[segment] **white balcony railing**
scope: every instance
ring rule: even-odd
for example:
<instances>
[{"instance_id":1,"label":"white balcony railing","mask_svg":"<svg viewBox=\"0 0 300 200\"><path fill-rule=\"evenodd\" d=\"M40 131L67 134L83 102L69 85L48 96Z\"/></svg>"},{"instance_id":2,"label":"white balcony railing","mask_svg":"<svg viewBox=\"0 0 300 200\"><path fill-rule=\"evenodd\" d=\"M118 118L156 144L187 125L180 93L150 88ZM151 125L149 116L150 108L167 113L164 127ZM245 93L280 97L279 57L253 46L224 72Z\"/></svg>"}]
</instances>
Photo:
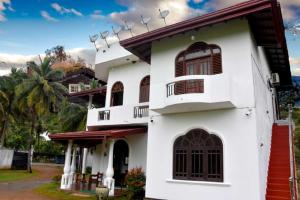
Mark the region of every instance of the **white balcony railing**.
<instances>
[{"instance_id":1,"label":"white balcony railing","mask_svg":"<svg viewBox=\"0 0 300 200\"><path fill-rule=\"evenodd\" d=\"M166 82L157 84L151 87L151 91L159 91L159 93L164 92L165 95L160 98L154 98L150 99L150 109L160 113L173 113L186 112L208 110L220 109L229 108L235 107L231 95L231 91L229 77L224 74L219 74L215 75L193 75L177 77Z\"/></svg>"},{"instance_id":2,"label":"white balcony railing","mask_svg":"<svg viewBox=\"0 0 300 200\"><path fill-rule=\"evenodd\" d=\"M149 106L137 106L135 107L134 108L134 118L139 118L148 117L149 115Z\"/></svg>"},{"instance_id":3,"label":"white balcony railing","mask_svg":"<svg viewBox=\"0 0 300 200\"><path fill-rule=\"evenodd\" d=\"M90 85L84 84L69 84L69 92L70 94L80 92L84 90L88 90L90 89Z\"/></svg>"},{"instance_id":4,"label":"white balcony railing","mask_svg":"<svg viewBox=\"0 0 300 200\"><path fill-rule=\"evenodd\" d=\"M110 107L108 108L92 109L88 111L88 115L87 126L106 126L121 125L140 124L144 124L148 123L149 108L148 103L143 103L138 106L134 105L127 105Z\"/></svg>"},{"instance_id":5,"label":"white balcony railing","mask_svg":"<svg viewBox=\"0 0 300 200\"><path fill-rule=\"evenodd\" d=\"M102 110L104 111L99 111L98 119L99 121L102 120L110 120L110 110Z\"/></svg>"}]
</instances>

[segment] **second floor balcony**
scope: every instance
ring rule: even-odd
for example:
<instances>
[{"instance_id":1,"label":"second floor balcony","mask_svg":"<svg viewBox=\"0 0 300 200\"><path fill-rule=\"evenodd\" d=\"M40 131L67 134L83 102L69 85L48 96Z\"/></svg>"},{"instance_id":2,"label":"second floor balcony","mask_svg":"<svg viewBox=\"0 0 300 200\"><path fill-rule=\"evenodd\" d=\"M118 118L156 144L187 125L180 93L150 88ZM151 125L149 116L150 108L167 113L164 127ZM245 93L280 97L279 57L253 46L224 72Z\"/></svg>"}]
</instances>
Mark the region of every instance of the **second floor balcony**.
<instances>
[{"instance_id":1,"label":"second floor balcony","mask_svg":"<svg viewBox=\"0 0 300 200\"><path fill-rule=\"evenodd\" d=\"M165 95L161 97L158 101L152 98L153 102L150 103L150 109L160 113L171 113L188 112L219 109L230 108L235 107L232 100L231 96L230 87L230 83L229 79L226 75L222 74L215 75L195 75L183 76L177 77L164 83L155 86L158 87L163 87ZM157 88L157 90L161 90L161 88Z\"/></svg>"},{"instance_id":2,"label":"second floor balcony","mask_svg":"<svg viewBox=\"0 0 300 200\"><path fill-rule=\"evenodd\" d=\"M106 126L125 125L123 126L130 125L144 125L148 123L149 108L148 103L141 103L137 105L128 105L116 106L105 108L93 109L89 110L88 115L87 125L88 127L95 126Z\"/></svg>"}]
</instances>

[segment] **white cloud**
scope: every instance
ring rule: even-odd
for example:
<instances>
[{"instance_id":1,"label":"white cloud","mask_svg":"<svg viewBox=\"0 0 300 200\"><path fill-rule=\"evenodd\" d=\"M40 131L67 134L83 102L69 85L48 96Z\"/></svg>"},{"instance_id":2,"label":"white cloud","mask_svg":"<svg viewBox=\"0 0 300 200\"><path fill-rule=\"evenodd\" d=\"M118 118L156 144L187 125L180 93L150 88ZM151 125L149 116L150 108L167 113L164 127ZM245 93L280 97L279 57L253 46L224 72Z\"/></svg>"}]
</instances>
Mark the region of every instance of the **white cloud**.
<instances>
[{"instance_id":1,"label":"white cloud","mask_svg":"<svg viewBox=\"0 0 300 200\"><path fill-rule=\"evenodd\" d=\"M104 19L105 18L104 14L103 16L101 10L94 10L92 14L89 16L93 19Z\"/></svg>"},{"instance_id":2,"label":"white cloud","mask_svg":"<svg viewBox=\"0 0 300 200\"><path fill-rule=\"evenodd\" d=\"M141 13L145 17L150 17L153 19L149 23L150 30L156 29L164 26L164 22L159 16L159 9L163 10L168 9L170 12L166 19L168 25L202 14L206 12L205 10L196 9L192 8L188 5L188 0L163 0L165 1L157 0L141 0L137 1L125 0L119 0L119 3L128 8L128 10L120 12L112 12L109 16L113 23L116 23L124 27L124 21L133 22L136 24L133 30L134 35L142 33L148 30L146 28L141 22ZM126 34L123 30L121 37L123 39L129 36L128 31Z\"/></svg>"},{"instance_id":3,"label":"white cloud","mask_svg":"<svg viewBox=\"0 0 300 200\"><path fill-rule=\"evenodd\" d=\"M299 76L300 76L300 58L296 58L292 57L288 60L290 60L292 75Z\"/></svg>"},{"instance_id":4,"label":"white cloud","mask_svg":"<svg viewBox=\"0 0 300 200\"><path fill-rule=\"evenodd\" d=\"M4 13L4 10L9 9L11 12L12 10L10 9L14 9L11 7L11 1L9 0L0 0L0 22L6 21L7 20Z\"/></svg>"},{"instance_id":5,"label":"white cloud","mask_svg":"<svg viewBox=\"0 0 300 200\"><path fill-rule=\"evenodd\" d=\"M57 3L52 3L51 6L52 8L61 14L73 14L77 16L83 16L83 14L77 10L73 8L71 8L69 9L62 6Z\"/></svg>"},{"instance_id":6,"label":"white cloud","mask_svg":"<svg viewBox=\"0 0 300 200\"><path fill-rule=\"evenodd\" d=\"M23 68L26 66L26 62L30 61L34 61L38 63L40 62L38 55L30 55L10 54L0 53L0 76L4 75L9 73L12 67ZM75 48L73 49L68 49L66 50L67 54L71 56L75 60L79 57L85 60L87 66L94 66L95 58L96 51L93 49ZM41 54L41 58L45 56L45 54Z\"/></svg>"},{"instance_id":7,"label":"white cloud","mask_svg":"<svg viewBox=\"0 0 300 200\"><path fill-rule=\"evenodd\" d=\"M295 20L297 17L297 9L299 13L300 5L300 1L298 0L279 0L282 9L283 17L285 21ZM209 0L206 6L213 9L219 9L233 5L238 3L245 2L245 0Z\"/></svg>"},{"instance_id":8,"label":"white cloud","mask_svg":"<svg viewBox=\"0 0 300 200\"><path fill-rule=\"evenodd\" d=\"M51 16L50 15L47 11L41 11L40 13L42 17L48 21L56 22L59 21L55 18Z\"/></svg>"}]
</instances>

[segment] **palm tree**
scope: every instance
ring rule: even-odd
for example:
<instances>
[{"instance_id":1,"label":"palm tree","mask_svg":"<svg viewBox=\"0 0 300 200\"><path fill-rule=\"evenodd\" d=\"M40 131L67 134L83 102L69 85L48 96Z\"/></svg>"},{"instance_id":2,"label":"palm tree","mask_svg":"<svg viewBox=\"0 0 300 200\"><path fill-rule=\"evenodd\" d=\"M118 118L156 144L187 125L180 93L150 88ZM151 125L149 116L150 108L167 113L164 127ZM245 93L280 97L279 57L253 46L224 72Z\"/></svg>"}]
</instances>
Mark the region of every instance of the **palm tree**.
<instances>
[{"instance_id":1,"label":"palm tree","mask_svg":"<svg viewBox=\"0 0 300 200\"><path fill-rule=\"evenodd\" d=\"M59 114L59 118L61 123L61 130L62 132L73 131L81 131L85 130L86 126L87 116L87 108L78 104L70 103L67 104L67 105L63 107L63 108Z\"/></svg>"},{"instance_id":2,"label":"palm tree","mask_svg":"<svg viewBox=\"0 0 300 200\"><path fill-rule=\"evenodd\" d=\"M34 137L37 132L37 126L40 118L54 111L62 101L67 94L67 89L61 84L56 81L62 80L64 73L60 70L56 70L52 69L50 63L50 59L46 57L41 63L41 65L38 65L34 62L27 63L31 73L30 77L22 82L21 84L16 87L17 100L19 109L23 114L27 116L28 120L30 123L30 138L28 141L29 148L28 151L28 164L27 169L31 174L31 149L34 142Z\"/></svg>"},{"instance_id":3,"label":"palm tree","mask_svg":"<svg viewBox=\"0 0 300 200\"><path fill-rule=\"evenodd\" d=\"M9 123L13 122L15 118L16 114L15 111L15 107L16 107L14 103L16 97L15 88L18 84L20 84L23 80L27 78L27 74L22 71L22 70L14 68L13 67L9 76L4 76L0 77L0 146L1 148L4 144L5 139L8 129Z\"/></svg>"},{"instance_id":4,"label":"palm tree","mask_svg":"<svg viewBox=\"0 0 300 200\"><path fill-rule=\"evenodd\" d=\"M47 121L46 126L47 132L51 134L55 133L59 133L77 131L81 131L85 130L86 126L87 116L87 108L78 104L74 103L69 103L68 101L64 101L60 107L59 112L58 114L54 114L48 115L47 119L44 120Z\"/></svg>"}]
</instances>

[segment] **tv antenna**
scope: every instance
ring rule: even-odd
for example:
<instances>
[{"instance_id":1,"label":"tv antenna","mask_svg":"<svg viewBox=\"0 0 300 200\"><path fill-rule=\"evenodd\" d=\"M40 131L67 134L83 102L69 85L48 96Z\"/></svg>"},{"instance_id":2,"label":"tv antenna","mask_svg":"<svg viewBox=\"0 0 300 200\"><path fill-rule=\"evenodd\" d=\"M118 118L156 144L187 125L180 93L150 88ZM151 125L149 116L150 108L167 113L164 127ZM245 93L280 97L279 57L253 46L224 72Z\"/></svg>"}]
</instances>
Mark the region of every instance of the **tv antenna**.
<instances>
[{"instance_id":1,"label":"tv antenna","mask_svg":"<svg viewBox=\"0 0 300 200\"><path fill-rule=\"evenodd\" d=\"M160 18L162 18L164 21L165 25L167 25L166 21L166 17L169 15L170 11L169 10L165 10L161 11L159 8Z\"/></svg>"},{"instance_id":2,"label":"tv antenna","mask_svg":"<svg viewBox=\"0 0 300 200\"><path fill-rule=\"evenodd\" d=\"M122 29L120 26L115 29L112 25L112 30L114 34L114 36L115 34L120 42L119 32L120 33Z\"/></svg>"},{"instance_id":3,"label":"tv antenna","mask_svg":"<svg viewBox=\"0 0 300 200\"><path fill-rule=\"evenodd\" d=\"M151 18L152 17L144 18L143 15L141 15L141 23L146 26L148 33L149 31L148 23L150 22Z\"/></svg>"},{"instance_id":4,"label":"tv antenna","mask_svg":"<svg viewBox=\"0 0 300 200\"><path fill-rule=\"evenodd\" d=\"M132 28L134 27L134 23L133 22L129 22L125 21L124 22L126 30L130 31L130 32L133 37Z\"/></svg>"},{"instance_id":5,"label":"tv antenna","mask_svg":"<svg viewBox=\"0 0 300 200\"><path fill-rule=\"evenodd\" d=\"M107 38L109 34L109 31L103 31L105 32L100 32L100 34L101 38L105 41L108 48L110 48L110 47L107 41Z\"/></svg>"},{"instance_id":6,"label":"tv antenna","mask_svg":"<svg viewBox=\"0 0 300 200\"><path fill-rule=\"evenodd\" d=\"M99 36L96 34L95 35L89 36L90 42L93 43L96 49L96 51L100 50L97 48L96 42Z\"/></svg>"}]
</instances>

